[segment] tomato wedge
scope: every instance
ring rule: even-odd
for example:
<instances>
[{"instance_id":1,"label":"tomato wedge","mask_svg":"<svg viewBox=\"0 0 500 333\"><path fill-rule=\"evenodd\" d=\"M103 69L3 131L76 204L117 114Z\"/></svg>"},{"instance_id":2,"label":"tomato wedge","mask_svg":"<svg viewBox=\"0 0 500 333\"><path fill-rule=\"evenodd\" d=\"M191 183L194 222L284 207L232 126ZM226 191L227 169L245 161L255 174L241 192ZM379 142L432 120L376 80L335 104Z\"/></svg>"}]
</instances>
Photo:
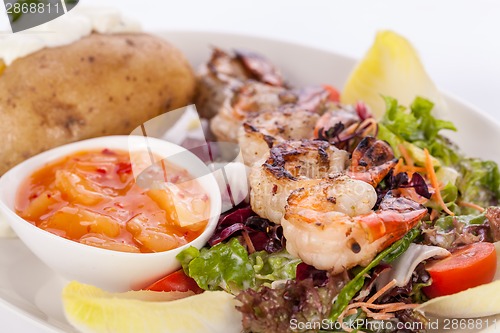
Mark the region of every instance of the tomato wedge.
<instances>
[{"instance_id":1,"label":"tomato wedge","mask_svg":"<svg viewBox=\"0 0 500 333\"><path fill-rule=\"evenodd\" d=\"M337 89L330 85L325 84L324 83L323 88L330 93L329 94L328 100L334 102L340 102L340 93Z\"/></svg>"},{"instance_id":2,"label":"tomato wedge","mask_svg":"<svg viewBox=\"0 0 500 333\"><path fill-rule=\"evenodd\" d=\"M186 275L182 269L179 270L164 277L150 285L144 290L159 291L163 291L167 292L174 291L184 292L191 291L195 292L197 294L204 292L197 284L195 280L190 277Z\"/></svg>"},{"instance_id":3,"label":"tomato wedge","mask_svg":"<svg viewBox=\"0 0 500 333\"><path fill-rule=\"evenodd\" d=\"M482 242L467 245L460 248L455 251L448 257L440 260L429 262L425 267L432 279L432 283L430 286L423 288L424 293L430 298L454 294L467 289L491 282L495 276L497 263L495 247L492 243Z\"/></svg>"}]
</instances>

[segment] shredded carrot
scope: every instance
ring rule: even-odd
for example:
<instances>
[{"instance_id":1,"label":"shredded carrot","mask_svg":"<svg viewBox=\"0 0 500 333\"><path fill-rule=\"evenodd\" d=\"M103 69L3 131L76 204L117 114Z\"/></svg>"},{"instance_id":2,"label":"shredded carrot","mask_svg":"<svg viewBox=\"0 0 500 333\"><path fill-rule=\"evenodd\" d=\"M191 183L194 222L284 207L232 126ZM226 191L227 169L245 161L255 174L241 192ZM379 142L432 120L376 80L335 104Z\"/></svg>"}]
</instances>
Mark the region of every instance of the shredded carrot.
<instances>
[{"instance_id":1,"label":"shredded carrot","mask_svg":"<svg viewBox=\"0 0 500 333\"><path fill-rule=\"evenodd\" d=\"M454 217L454 213L449 210L449 209L444 202L441 195L439 188L440 188L438 180L434 170L434 168L431 157L427 149L425 148L424 147L425 161L425 165L427 172L427 174L432 186L435 190L435 192L433 196L437 202L443 209L446 213Z\"/></svg>"},{"instance_id":2,"label":"shredded carrot","mask_svg":"<svg viewBox=\"0 0 500 333\"><path fill-rule=\"evenodd\" d=\"M458 204L459 206L472 208L478 210L480 212L484 212L485 209L482 207L476 204L468 202L459 201Z\"/></svg>"},{"instance_id":3,"label":"shredded carrot","mask_svg":"<svg viewBox=\"0 0 500 333\"><path fill-rule=\"evenodd\" d=\"M368 309L377 310L381 310L383 314L389 314L390 312L394 312L406 309L411 309L416 308L419 304L409 304L401 302L384 304L374 304L366 302L357 302L349 305L347 309L349 310L356 308L361 308L368 314L373 314L373 312Z\"/></svg>"},{"instance_id":4,"label":"shredded carrot","mask_svg":"<svg viewBox=\"0 0 500 333\"><path fill-rule=\"evenodd\" d=\"M415 166L414 165L414 162L410 155L409 154L407 150L403 144L399 144L398 147L398 148L401 153L401 154L405 160L406 164L411 167Z\"/></svg>"},{"instance_id":5,"label":"shredded carrot","mask_svg":"<svg viewBox=\"0 0 500 333\"><path fill-rule=\"evenodd\" d=\"M409 171L414 173L417 172L422 173L426 173L426 169L422 167L410 166L402 166L401 169L401 171Z\"/></svg>"},{"instance_id":6,"label":"shredded carrot","mask_svg":"<svg viewBox=\"0 0 500 333\"><path fill-rule=\"evenodd\" d=\"M247 231L244 230L242 233L243 237L248 248L248 252L251 254L255 252L256 251L254 246L249 236Z\"/></svg>"},{"instance_id":7,"label":"shredded carrot","mask_svg":"<svg viewBox=\"0 0 500 333\"><path fill-rule=\"evenodd\" d=\"M347 311L346 314L347 315L349 316L350 315L356 314L357 312L357 310L355 309L351 309Z\"/></svg>"},{"instance_id":8,"label":"shredded carrot","mask_svg":"<svg viewBox=\"0 0 500 333\"><path fill-rule=\"evenodd\" d=\"M365 302L357 302L349 305L348 308L349 309L360 307L364 307L369 308L376 310L382 310L390 307L394 304L407 304L405 303L396 303L380 304L376 304Z\"/></svg>"},{"instance_id":9,"label":"shredded carrot","mask_svg":"<svg viewBox=\"0 0 500 333\"><path fill-rule=\"evenodd\" d=\"M399 143L398 148L402 156L403 157L398 160L398 163L395 168L395 173L402 172L408 172L410 177L413 173L419 172L417 173L426 173L426 168L416 166L408 151L404 145Z\"/></svg>"},{"instance_id":10,"label":"shredded carrot","mask_svg":"<svg viewBox=\"0 0 500 333\"><path fill-rule=\"evenodd\" d=\"M363 310L367 315L368 316L376 320L387 320L393 318L394 316L393 314L385 313L379 313L373 312L368 309L365 307L361 307Z\"/></svg>"},{"instance_id":11,"label":"shredded carrot","mask_svg":"<svg viewBox=\"0 0 500 333\"><path fill-rule=\"evenodd\" d=\"M343 321L343 319L346 315L350 315L355 313L358 312L354 309L348 309L348 307L346 307L341 313L338 317L337 320L341 325ZM354 313L351 311L354 310Z\"/></svg>"},{"instance_id":12,"label":"shredded carrot","mask_svg":"<svg viewBox=\"0 0 500 333\"><path fill-rule=\"evenodd\" d=\"M397 303L392 303L396 306L386 308L382 310L382 313L399 311L402 310L409 309L413 309L417 307L419 305L417 304L407 304L405 303L401 304ZM395 305L397 304L397 306Z\"/></svg>"},{"instance_id":13,"label":"shredded carrot","mask_svg":"<svg viewBox=\"0 0 500 333\"><path fill-rule=\"evenodd\" d=\"M401 158L399 158L398 163L395 165L394 170L394 174L397 174L401 172L403 170L400 170L404 167L403 164L403 159Z\"/></svg>"},{"instance_id":14,"label":"shredded carrot","mask_svg":"<svg viewBox=\"0 0 500 333\"><path fill-rule=\"evenodd\" d=\"M375 304L373 303L385 293L396 285L396 280L392 280L382 288L365 302L355 302L348 305L341 314L338 319L341 324L343 319L346 315L350 315L356 313L355 309L361 309L365 312L367 316L377 320L385 320L390 319L394 317L394 312L406 309L411 309L416 308L419 304L409 304L401 302L394 303L380 304ZM375 312L372 310L378 310L381 312Z\"/></svg>"},{"instance_id":15,"label":"shredded carrot","mask_svg":"<svg viewBox=\"0 0 500 333\"><path fill-rule=\"evenodd\" d=\"M396 285L396 281L397 280L393 279L382 288L369 299L368 299L367 303L371 304L372 303L385 293L387 291Z\"/></svg>"}]
</instances>

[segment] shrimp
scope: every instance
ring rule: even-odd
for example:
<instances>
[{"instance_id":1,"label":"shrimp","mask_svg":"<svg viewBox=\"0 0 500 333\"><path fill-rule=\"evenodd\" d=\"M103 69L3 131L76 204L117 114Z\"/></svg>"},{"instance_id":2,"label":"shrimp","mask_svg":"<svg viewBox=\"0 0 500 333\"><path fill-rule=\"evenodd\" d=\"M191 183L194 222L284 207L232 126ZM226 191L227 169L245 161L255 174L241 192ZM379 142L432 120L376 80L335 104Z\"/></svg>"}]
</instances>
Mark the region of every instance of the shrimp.
<instances>
[{"instance_id":1,"label":"shrimp","mask_svg":"<svg viewBox=\"0 0 500 333\"><path fill-rule=\"evenodd\" d=\"M249 117L265 110L272 111L283 105L295 105L309 111L321 114L330 104L328 100L330 93L323 87L307 87L299 89L292 89L286 85L281 73L269 60L258 54L246 51L238 50L231 54L215 48L209 61L202 65L198 73L198 91L195 102L201 117L211 119L210 126L218 141L237 142L238 130L241 124Z\"/></svg>"},{"instance_id":2,"label":"shrimp","mask_svg":"<svg viewBox=\"0 0 500 333\"><path fill-rule=\"evenodd\" d=\"M249 179L251 189L250 200L252 208L258 215L275 223L281 223L288 197L293 190L303 187L313 186L321 181L321 179L345 170L348 160L348 153L338 149L324 141L303 140L301 141L289 141L278 144L271 149L267 157L253 165L250 172Z\"/></svg>"},{"instance_id":3,"label":"shrimp","mask_svg":"<svg viewBox=\"0 0 500 333\"><path fill-rule=\"evenodd\" d=\"M196 98L196 104L201 117L206 118L211 118L217 114L226 99L230 98L234 89L241 87L246 81L251 80L278 87L283 86L283 79L280 72L266 59L257 54L244 51L236 51L234 56L218 48L214 48L210 60L201 66L198 72L198 92Z\"/></svg>"},{"instance_id":4,"label":"shrimp","mask_svg":"<svg viewBox=\"0 0 500 333\"><path fill-rule=\"evenodd\" d=\"M215 117L211 119L210 126L212 131L219 141L237 142L238 130L241 125L248 119L253 116L258 115L260 112L277 110L280 106L293 106L316 113L321 113L327 103L327 91L321 87L310 87L299 89L290 90L284 87L276 87L253 81L249 81L240 87L233 90L231 95L225 99Z\"/></svg>"},{"instance_id":5,"label":"shrimp","mask_svg":"<svg viewBox=\"0 0 500 333\"><path fill-rule=\"evenodd\" d=\"M246 165L251 166L257 161L263 158L275 144L288 140L310 139L313 134L313 129L320 115L316 113L294 107L285 107L275 111L263 112L252 118L247 120L239 130L238 137L238 141L241 148L242 154Z\"/></svg>"},{"instance_id":6,"label":"shrimp","mask_svg":"<svg viewBox=\"0 0 500 333\"><path fill-rule=\"evenodd\" d=\"M376 254L401 238L427 214L427 209L421 205L407 198L386 196L381 203L377 211L371 210L377 199L374 188L366 182L344 176L322 181L316 185L295 190L288 198L285 213L282 219L283 233L287 241L286 246L289 253L300 258L306 263L318 269L329 270L336 274L358 265L365 266L371 262Z\"/></svg>"},{"instance_id":7,"label":"shrimp","mask_svg":"<svg viewBox=\"0 0 500 333\"><path fill-rule=\"evenodd\" d=\"M357 145L352 154L351 165L347 174L353 178L364 181L375 187L389 172L397 163L397 159L394 158L394 154L391 147L387 142L371 137L366 137Z\"/></svg>"},{"instance_id":8,"label":"shrimp","mask_svg":"<svg viewBox=\"0 0 500 333\"><path fill-rule=\"evenodd\" d=\"M237 88L233 89L227 95L220 105L215 115L210 122L210 128L219 141L232 142L237 142L237 136L238 130L242 123L250 116L255 115L264 110L275 109L279 106L284 104L281 97L288 91L283 87L276 87L253 81L248 81Z\"/></svg>"}]
</instances>

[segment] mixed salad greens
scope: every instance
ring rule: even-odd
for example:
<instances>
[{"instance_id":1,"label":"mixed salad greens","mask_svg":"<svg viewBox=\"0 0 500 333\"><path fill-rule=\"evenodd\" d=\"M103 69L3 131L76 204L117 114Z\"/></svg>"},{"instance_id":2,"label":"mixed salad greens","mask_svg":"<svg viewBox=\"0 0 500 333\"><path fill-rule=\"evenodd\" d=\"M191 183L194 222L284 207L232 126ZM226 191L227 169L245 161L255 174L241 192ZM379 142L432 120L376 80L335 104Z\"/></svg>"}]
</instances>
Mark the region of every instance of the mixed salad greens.
<instances>
[{"instance_id":1,"label":"mixed salad greens","mask_svg":"<svg viewBox=\"0 0 500 333\"><path fill-rule=\"evenodd\" d=\"M418 263L408 282L401 286L393 286L385 293L377 295L377 278L390 268L392 263L409 249L411 244L440 247L452 251L480 242L492 242L500 240L499 225L500 172L496 163L463 156L456 146L440 133L444 130L457 130L451 122L437 119L432 115L433 103L419 96L407 110L393 98L385 97L387 111L378 124L378 138L389 142L399 162L375 189L381 198L389 191L409 191L427 207L429 213L425 219L401 239L381 252L365 267L356 267L342 274L334 275L305 264L287 253L281 227L257 216L245 202L222 216L217 229L208 246L200 251L193 247L184 250L178 256L186 275L194 280L203 290L223 290L236 296L240 303L238 309L243 315L243 324L246 331L261 332L318 331L305 328L292 330L290 322L352 322L363 318L365 322L387 320L394 322L425 322L426 318L411 306L428 300L425 290L434 282L425 268L430 258ZM391 316L383 315L375 309L361 306L346 309L355 302L362 304L371 298L374 304L401 304L393 309ZM356 327L360 330L369 331L366 327Z\"/></svg>"}]
</instances>

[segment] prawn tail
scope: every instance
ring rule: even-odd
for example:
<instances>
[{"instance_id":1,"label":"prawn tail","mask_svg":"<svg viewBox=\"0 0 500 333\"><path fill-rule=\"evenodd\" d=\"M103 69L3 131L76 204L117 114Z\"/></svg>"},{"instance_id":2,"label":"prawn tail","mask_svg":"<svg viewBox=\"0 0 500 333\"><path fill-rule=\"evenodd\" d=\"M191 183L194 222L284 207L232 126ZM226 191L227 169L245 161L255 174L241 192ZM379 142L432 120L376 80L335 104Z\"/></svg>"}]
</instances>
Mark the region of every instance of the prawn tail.
<instances>
[{"instance_id":1,"label":"prawn tail","mask_svg":"<svg viewBox=\"0 0 500 333\"><path fill-rule=\"evenodd\" d=\"M382 248L384 248L403 237L408 231L415 227L418 223L427 213L427 209L423 207L418 209L413 209L402 212L395 210L381 210L353 218L358 221L368 236L368 241L372 243L380 239L385 239L382 243Z\"/></svg>"},{"instance_id":2,"label":"prawn tail","mask_svg":"<svg viewBox=\"0 0 500 333\"><path fill-rule=\"evenodd\" d=\"M393 169L395 167L398 161L397 159L394 159L377 166L373 166L372 168L368 169L359 166L355 168L351 168L351 170L347 173L351 178L363 181L375 187L385 178L392 168Z\"/></svg>"}]
</instances>

